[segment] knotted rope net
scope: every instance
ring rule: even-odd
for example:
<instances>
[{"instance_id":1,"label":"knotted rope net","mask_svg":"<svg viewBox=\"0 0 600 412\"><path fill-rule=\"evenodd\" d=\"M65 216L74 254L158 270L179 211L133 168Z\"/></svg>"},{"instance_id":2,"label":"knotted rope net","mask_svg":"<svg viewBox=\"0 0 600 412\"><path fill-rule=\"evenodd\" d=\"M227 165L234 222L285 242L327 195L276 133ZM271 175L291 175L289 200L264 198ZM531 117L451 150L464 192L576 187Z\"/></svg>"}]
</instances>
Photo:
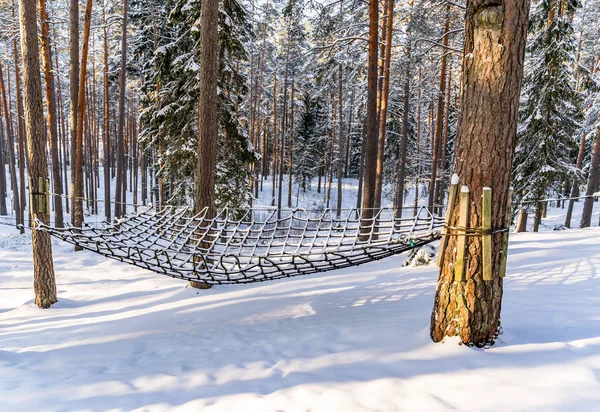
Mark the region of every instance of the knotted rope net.
<instances>
[{"instance_id":1,"label":"knotted rope net","mask_svg":"<svg viewBox=\"0 0 600 412\"><path fill-rule=\"evenodd\" d=\"M206 208L196 215L188 208L167 207L159 212L150 208L139 213L132 213L112 224L104 223L98 226L55 228L38 222L36 230L43 230L60 239L104 256L176 278L212 284L229 284L259 282L343 268L373 261L409 250L439 239L444 220L433 215L423 206L413 218L395 218L393 209L384 208L368 213L373 216L365 219L361 209L349 209L337 216L335 211L328 210L313 212L302 209L280 210L222 210L212 213Z\"/></svg>"}]
</instances>

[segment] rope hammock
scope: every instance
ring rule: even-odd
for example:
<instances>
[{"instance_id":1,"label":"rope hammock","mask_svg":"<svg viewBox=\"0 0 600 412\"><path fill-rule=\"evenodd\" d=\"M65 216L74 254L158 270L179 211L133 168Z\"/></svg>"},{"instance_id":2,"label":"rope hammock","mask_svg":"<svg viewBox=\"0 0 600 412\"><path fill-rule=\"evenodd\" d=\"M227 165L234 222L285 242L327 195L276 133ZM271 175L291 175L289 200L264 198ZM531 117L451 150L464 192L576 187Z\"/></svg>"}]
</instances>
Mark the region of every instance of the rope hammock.
<instances>
[{"instance_id":1,"label":"rope hammock","mask_svg":"<svg viewBox=\"0 0 600 412\"><path fill-rule=\"evenodd\" d=\"M363 218L361 209L344 210L340 217L334 211L310 212L303 209L281 210L237 210L225 209L211 214L207 208L194 215L189 208L167 207L159 212L149 208L143 212L130 214L113 224L104 223L99 227L77 227L56 228L37 222L36 230L41 230L67 242L110 258L176 278L212 284L233 284L258 282L327 271L362 264L404 252L439 239L444 222L442 218L434 216L423 206L413 218L395 218L393 209L383 208L372 212L373 217Z\"/></svg>"}]
</instances>

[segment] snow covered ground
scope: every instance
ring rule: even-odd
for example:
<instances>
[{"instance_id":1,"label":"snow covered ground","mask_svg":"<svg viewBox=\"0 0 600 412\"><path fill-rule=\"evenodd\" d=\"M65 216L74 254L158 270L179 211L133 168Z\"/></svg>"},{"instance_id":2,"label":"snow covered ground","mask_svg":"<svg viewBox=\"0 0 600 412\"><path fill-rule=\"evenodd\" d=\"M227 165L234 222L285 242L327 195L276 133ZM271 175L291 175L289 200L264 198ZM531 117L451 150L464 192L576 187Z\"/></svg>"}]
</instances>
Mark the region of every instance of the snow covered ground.
<instances>
[{"instance_id":1,"label":"snow covered ground","mask_svg":"<svg viewBox=\"0 0 600 412\"><path fill-rule=\"evenodd\" d=\"M433 344L427 335L436 278L435 267L403 268L403 255L350 269L256 285L217 287L204 292L192 289L182 282L83 252L73 253L70 246L54 242L60 302L48 310L38 309L32 302L32 269L29 237L16 235L14 230L3 226L0 233L0 411L61 410L315 411L558 410L598 410L600 395L600 228L512 235L503 311L504 332L497 345L487 350L468 349L452 338L443 344Z\"/></svg>"},{"instance_id":2,"label":"snow covered ground","mask_svg":"<svg viewBox=\"0 0 600 412\"><path fill-rule=\"evenodd\" d=\"M411 268L402 267L406 256L398 256L355 268L255 285L215 287L203 292L188 287L186 283L84 252L73 252L71 246L53 241L59 301L51 310L39 310L33 303L30 236L19 236L13 227L0 226L0 411L148 410L225 411L442 411L454 409L464 411L596 411L600 400L600 228L551 231L565 216L561 209L551 209L540 233L511 234L509 266L502 315L504 331L493 348L482 350L466 348L453 339L438 345L429 340L428 329L437 275L435 266ZM597 209L592 222L599 221ZM579 206L573 220L578 222Z\"/></svg>"}]
</instances>

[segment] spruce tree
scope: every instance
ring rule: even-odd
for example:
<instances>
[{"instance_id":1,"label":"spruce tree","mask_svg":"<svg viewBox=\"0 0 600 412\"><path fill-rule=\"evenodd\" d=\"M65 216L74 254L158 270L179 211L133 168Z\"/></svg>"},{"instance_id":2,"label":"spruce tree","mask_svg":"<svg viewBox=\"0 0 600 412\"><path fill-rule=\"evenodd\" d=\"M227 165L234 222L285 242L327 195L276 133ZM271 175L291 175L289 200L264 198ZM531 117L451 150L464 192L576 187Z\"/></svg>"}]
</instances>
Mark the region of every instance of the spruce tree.
<instances>
[{"instance_id":1,"label":"spruce tree","mask_svg":"<svg viewBox=\"0 0 600 412\"><path fill-rule=\"evenodd\" d=\"M573 37L573 28L568 15L579 7L579 0L568 0L562 3L557 0L543 0L533 7L530 23L530 34L528 50L529 65L523 88L519 127L513 177L513 184L517 198L523 201L537 201L550 191L560 189L559 185L566 181L571 181L577 172L574 163L577 147L574 137L580 128L581 116L581 99L576 89L576 82L574 74L575 45ZM534 225L534 232L538 228L541 218L541 208L538 204Z\"/></svg>"}]
</instances>

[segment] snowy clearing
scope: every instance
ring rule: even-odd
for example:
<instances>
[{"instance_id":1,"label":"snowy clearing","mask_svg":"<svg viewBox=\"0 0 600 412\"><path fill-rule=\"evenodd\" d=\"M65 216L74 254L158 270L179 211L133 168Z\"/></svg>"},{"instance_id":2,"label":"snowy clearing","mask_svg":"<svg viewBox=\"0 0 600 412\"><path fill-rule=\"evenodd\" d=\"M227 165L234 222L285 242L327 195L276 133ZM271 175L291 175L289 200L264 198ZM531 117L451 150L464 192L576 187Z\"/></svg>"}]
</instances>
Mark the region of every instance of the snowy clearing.
<instances>
[{"instance_id":1,"label":"snowy clearing","mask_svg":"<svg viewBox=\"0 0 600 412\"><path fill-rule=\"evenodd\" d=\"M249 286L216 287L205 292L189 288L186 283L132 267L85 252L73 253L70 246L54 242L59 301L51 310L40 310L32 303L32 270L29 236L17 236L11 228L0 228L0 375L0 402L2 411L50 410L64 411L83 410L297 411L530 410L597 410L600 389L600 228L512 235L503 309L504 333L490 350L476 350L457 345L457 339L434 345L429 339L428 328L437 275L436 267L401 268L406 256L398 256L355 268Z\"/></svg>"}]
</instances>

